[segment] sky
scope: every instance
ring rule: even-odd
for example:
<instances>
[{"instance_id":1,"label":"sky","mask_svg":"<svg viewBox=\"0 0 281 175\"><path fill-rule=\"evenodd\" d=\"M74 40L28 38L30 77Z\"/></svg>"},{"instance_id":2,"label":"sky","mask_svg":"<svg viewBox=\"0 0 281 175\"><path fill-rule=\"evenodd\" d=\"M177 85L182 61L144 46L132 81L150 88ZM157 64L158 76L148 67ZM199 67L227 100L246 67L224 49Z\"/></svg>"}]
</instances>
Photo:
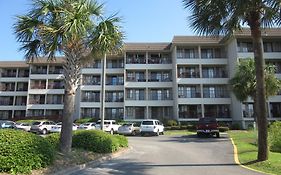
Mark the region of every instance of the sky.
<instances>
[{"instance_id":1,"label":"sky","mask_svg":"<svg viewBox=\"0 0 281 175\"><path fill-rule=\"evenodd\" d=\"M122 18L122 26L126 37L124 42L171 42L174 35L195 35L188 26L189 25L187 20L188 12L184 7L183 9L182 0L97 0L101 3L105 3L105 14L108 16L117 12ZM0 18L1 22L0 33L0 61L9 60L23 60L24 53L19 51L20 44L16 40L15 35L13 32L13 24L15 23L17 15L25 15L31 7L31 0L0 0Z\"/></svg>"}]
</instances>

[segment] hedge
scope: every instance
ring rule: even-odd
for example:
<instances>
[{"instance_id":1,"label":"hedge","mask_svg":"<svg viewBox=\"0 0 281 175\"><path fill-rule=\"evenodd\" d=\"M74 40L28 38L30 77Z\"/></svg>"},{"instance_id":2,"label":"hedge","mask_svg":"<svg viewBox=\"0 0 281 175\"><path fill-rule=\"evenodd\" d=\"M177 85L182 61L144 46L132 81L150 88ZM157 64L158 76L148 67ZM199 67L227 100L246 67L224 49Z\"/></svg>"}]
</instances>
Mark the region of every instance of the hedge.
<instances>
[{"instance_id":1,"label":"hedge","mask_svg":"<svg viewBox=\"0 0 281 175\"><path fill-rule=\"evenodd\" d=\"M6 172L14 174L19 173L30 173L34 169L38 169L42 167L45 167L53 162L54 158L55 151L52 145L42 137L34 134L19 130L5 129L0 129L0 168L0 172Z\"/></svg>"},{"instance_id":2,"label":"hedge","mask_svg":"<svg viewBox=\"0 0 281 175\"><path fill-rule=\"evenodd\" d=\"M96 130L86 130L82 131L78 131L74 132L72 143L73 148L79 148L99 153L111 153L116 151L120 148L122 147L126 147L128 145L127 140L124 136L121 136L111 135L102 131Z\"/></svg>"},{"instance_id":3,"label":"hedge","mask_svg":"<svg viewBox=\"0 0 281 175\"><path fill-rule=\"evenodd\" d=\"M53 146L53 147L56 151L57 150L59 149L59 145L60 133L53 133L48 135L44 138Z\"/></svg>"},{"instance_id":4,"label":"hedge","mask_svg":"<svg viewBox=\"0 0 281 175\"><path fill-rule=\"evenodd\" d=\"M280 152L281 154L281 123L279 120L278 122L274 122L274 123L270 125L269 132L269 140L270 150L276 152Z\"/></svg>"}]
</instances>

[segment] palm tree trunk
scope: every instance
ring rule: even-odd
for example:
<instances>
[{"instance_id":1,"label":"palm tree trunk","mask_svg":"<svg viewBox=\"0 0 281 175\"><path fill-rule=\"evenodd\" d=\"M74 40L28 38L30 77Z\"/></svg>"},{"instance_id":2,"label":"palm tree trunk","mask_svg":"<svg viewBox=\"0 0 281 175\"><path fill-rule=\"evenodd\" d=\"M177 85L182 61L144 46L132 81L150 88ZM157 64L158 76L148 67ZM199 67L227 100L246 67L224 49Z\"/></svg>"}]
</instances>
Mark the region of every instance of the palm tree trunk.
<instances>
[{"instance_id":1,"label":"palm tree trunk","mask_svg":"<svg viewBox=\"0 0 281 175\"><path fill-rule=\"evenodd\" d=\"M72 127L74 110L75 98L75 94L71 93L70 92L66 90L64 96L64 106L62 122L62 126L60 138L60 151L63 153L67 154L71 152L72 138Z\"/></svg>"},{"instance_id":2,"label":"palm tree trunk","mask_svg":"<svg viewBox=\"0 0 281 175\"><path fill-rule=\"evenodd\" d=\"M251 33L253 40L253 45L255 62L256 76L257 85L256 86L256 112L257 116L258 134L258 153L257 160L259 161L263 161L268 159L268 144L267 139L268 135L267 126L268 125L266 111L266 101L265 84L265 80L264 69L265 65L263 55L262 41L261 34L259 18L258 16L253 22L251 26Z\"/></svg>"},{"instance_id":3,"label":"palm tree trunk","mask_svg":"<svg viewBox=\"0 0 281 175\"><path fill-rule=\"evenodd\" d=\"M60 151L63 153L67 154L71 152L72 140L72 133L73 117L75 109L75 95L80 81L81 75L81 63L80 58L79 60L82 50L80 49L77 50L69 48L65 53L65 62L63 66L64 70L65 93L64 96L64 107L63 112L62 125L60 137Z\"/></svg>"},{"instance_id":4,"label":"palm tree trunk","mask_svg":"<svg viewBox=\"0 0 281 175\"><path fill-rule=\"evenodd\" d=\"M104 120L105 114L104 116L105 112L105 90L106 74L106 54L104 54L102 69L102 76L101 91L101 106L100 111L101 127L102 132L104 129Z\"/></svg>"}]
</instances>

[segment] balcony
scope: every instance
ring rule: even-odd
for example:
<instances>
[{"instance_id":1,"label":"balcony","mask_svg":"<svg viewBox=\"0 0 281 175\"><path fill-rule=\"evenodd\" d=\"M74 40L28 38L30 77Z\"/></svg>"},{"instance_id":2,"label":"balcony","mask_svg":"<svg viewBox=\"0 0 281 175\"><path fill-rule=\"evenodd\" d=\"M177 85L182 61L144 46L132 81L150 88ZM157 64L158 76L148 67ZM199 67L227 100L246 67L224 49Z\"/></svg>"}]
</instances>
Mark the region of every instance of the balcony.
<instances>
[{"instance_id":1,"label":"balcony","mask_svg":"<svg viewBox=\"0 0 281 175\"><path fill-rule=\"evenodd\" d=\"M63 99L48 99L46 104L63 104Z\"/></svg>"},{"instance_id":2,"label":"balcony","mask_svg":"<svg viewBox=\"0 0 281 175\"><path fill-rule=\"evenodd\" d=\"M1 74L1 77L17 77L17 72L5 72Z\"/></svg>"},{"instance_id":3,"label":"balcony","mask_svg":"<svg viewBox=\"0 0 281 175\"><path fill-rule=\"evenodd\" d=\"M33 89L46 89L46 85L41 85L31 84L30 88Z\"/></svg>"},{"instance_id":4,"label":"balcony","mask_svg":"<svg viewBox=\"0 0 281 175\"><path fill-rule=\"evenodd\" d=\"M123 97L117 98L109 97L104 100L107 102L124 102L124 98Z\"/></svg>"},{"instance_id":5,"label":"balcony","mask_svg":"<svg viewBox=\"0 0 281 175\"><path fill-rule=\"evenodd\" d=\"M45 69L31 69L31 74L47 74L47 68Z\"/></svg>"},{"instance_id":6,"label":"balcony","mask_svg":"<svg viewBox=\"0 0 281 175\"><path fill-rule=\"evenodd\" d=\"M9 106L13 105L13 98L9 98L11 97L7 98L1 98L0 101L0 106Z\"/></svg>"},{"instance_id":7,"label":"balcony","mask_svg":"<svg viewBox=\"0 0 281 175\"><path fill-rule=\"evenodd\" d=\"M178 78L200 78L200 74L199 71L194 72L188 71L190 72L181 72L178 70L179 71L178 76Z\"/></svg>"},{"instance_id":8,"label":"balcony","mask_svg":"<svg viewBox=\"0 0 281 175\"><path fill-rule=\"evenodd\" d=\"M45 99L38 99L30 98L29 100L29 104L45 104Z\"/></svg>"},{"instance_id":9,"label":"balcony","mask_svg":"<svg viewBox=\"0 0 281 175\"><path fill-rule=\"evenodd\" d=\"M1 83L0 86L0 91L15 91L15 83Z\"/></svg>"},{"instance_id":10,"label":"balcony","mask_svg":"<svg viewBox=\"0 0 281 175\"><path fill-rule=\"evenodd\" d=\"M49 70L49 74L63 74L64 72L63 68L61 67L50 67Z\"/></svg>"},{"instance_id":11,"label":"balcony","mask_svg":"<svg viewBox=\"0 0 281 175\"><path fill-rule=\"evenodd\" d=\"M100 102L100 98L98 97L92 97L82 96L81 99L82 97L82 102Z\"/></svg>"},{"instance_id":12,"label":"balcony","mask_svg":"<svg viewBox=\"0 0 281 175\"><path fill-rule=\"evenodd\" d=\"M201 98L201 93L200 92L192 91L190 93L186 92L179 92L178 98Z\"/></svg>"},{"instance_id":13,"label":"balcony","mask_svg":"<svg viewBox=\"0 0 281 175\"><path fill-rule=\"evenodd\" d=\"M48 85L48 89L64 89L64 83L60 82L52 82L54 83L49 83Z\"/></svg>"},{"instance_id":14,"label":"balcony","mask_svg":"<svg viewBox=\"0 0 281 175\"><path fill-rule=\"evenodd\" d=\"M29 77L29 69L19 69L18 76L19 77Z\"/></svg>"}]
</instances>

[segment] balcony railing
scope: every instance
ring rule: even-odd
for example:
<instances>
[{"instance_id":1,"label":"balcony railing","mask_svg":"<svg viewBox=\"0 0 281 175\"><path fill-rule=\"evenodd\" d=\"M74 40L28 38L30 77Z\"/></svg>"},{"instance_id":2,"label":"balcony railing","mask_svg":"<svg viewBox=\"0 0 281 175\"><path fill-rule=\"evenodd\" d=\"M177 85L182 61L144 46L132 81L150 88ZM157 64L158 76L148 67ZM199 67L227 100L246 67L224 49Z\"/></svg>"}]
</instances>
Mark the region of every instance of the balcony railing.
<instances>
[{"instance_id":1,"label":"balcony railing","mask_svg":"<svg viewBox=\"0 0 281 175\"><path fill-rule=\"evenodd\" d=\"M172 95L172 94L167 95L165 94L151 93L149 95L149 100L173 100Z\"/></svg>"},{"instance_id":2,"label":"balcony railing","mask_svg":"<svg viewBox=\"0 0 281 175\"><path fill-rule=\"evenodd\" d=\"M4 106L13 105L13 100L7 100L9 101L1 100L0 101L0 106Z\"/></svg>"},{"instance_id":3,"label":"balcony railing","mask_svg":"<svg viewBox=\"0 0 281 175\"><path fill-rule=\"evenodd\" d=\"M30 98L29 100L29 104L45 104L45 100L41 99L39 100Z\"/></svg>"},{"instance_id":4,"label":"balcony railing","mask_svg":"<svg viewBox=\"0 0 281 175\"><path fill-rule=\"evenodd\" d=\"M32 69L31 72L31 74L47 74L47 69L40 70Z\"/></svg>"},{"instance_id":5,"label":"balcony railing","mask_svg":"<svg viewBox=\"0 0 281 175\"><path fill-rule=\"evenodd\" d=\"M82 97L82 102L100 102L100 98L98 97Z\"/></svg>"},{"instance_id":6,"label":"balcony railing","mask_svg":"<svg viewBox=\"0 0 281 175\"><path fill-rule=\"evenodd\" d=\"M172 80L172 78L163 78L159 79L155 78L149 78L148 81L151 82L171 82Z\"/></svg>"},{"instance_id":7,"label":"balcony railing","mask_svg":"<svg viewBox=\"0 0 281 175\"><path fill-rule=\"evenodd\" d=\"M200 73L198 72L183 72L178 74L178 78L200 78Z\"/></svg>"},{"instance_id":8,"label":"balcony railing","mask_svg":"<svg viewBox=\"0 0 281 175\"><path fill-rule=\"evenodd\" d=\"M99 81L83 81L83 85L101 85L101 82Z\"/></svg>"},{"instance_id":9,"label":"balcony railing","mask_svg":"<svg viewBox=\"0 0 281 175\"><path fill-rule=\"evenodd\" d=\"M108 81L107 80L106 85L124 85L124 82L118 81Z\"/></svg>"},{"instance_id":10,"label":"balcony railing","mask_svg":"<svg viewBox=\"0 0 281 175\"><path fill-rule=\"evenodd\" d=\"M148 60L148 64L171 64L172 62L172 60L167 58L149 58Z\"/></svg>"},{"instance_id":11,"label":"balcony railing","mask_svg":"<svg viewBox=\"0 0 281 175\"><path fill-rule=\"evenodd\" d=\"M127 58L126 63L127 64L146 64L146 59L144 58Z\"/></svg>"},{"instance_id":12,"label":"balcony railing","mask_svg":"<svg viewBox=\"0 0 281 175\"><path fill-rule=\"evenodd\" d=\"M52 84L48 84L48 89L64 89L64 84L62 83L50 83Z\"/></svg>"},{"instance_id":13,"label":"balcony railing","mask_svg":"<svg viewBox=\"0 0 281 175\"><path fill-rule=\"evenodd\" d=\"M129 82L146 82L146 79L139 79L132 77L128 77L125 79Z\"/></svg>"},{"instance_id":14,"label":"balcony railing","mask_svg":"<svg viewBox=\"0 0 281 175\"><path fill-rule=\"evenodd\" d=\"M55 69L53 70L49 70L49 74L63 74L64 72L64 70L62 69Z\"/></svg>"},{"instance_id":15,"label":"balcony railing","mask_svg":"<svg viewBox=\"0 0 281 175\"><path fill-rule=\"evenodd\" d=\"M31 89L46 89L46 85L31 85Z\"/></svg>"},{"instance_id":16,"label":"balcony railing","mask_svg":"<svg viewBox=\"0 0 281 175\"><path fill-rule=\"evenodd\" d=\"M16 72L12 72L14 73L2 73L1 76L4 77L16 77Z\"/></svg>"},{"instance_id":17,"label":"balcony railing","mask_svg":"<svg viewBox=\"0 0 281 175\"><path fill-rule=\"evenodd\" d=\"M227 93L218 93L212 94L208 93L204 93L203 96L205 98L229 98L229 94Z\"/></svg>"},{"instance_id":18,"label":"balcony railing","mask_svg":"<svg viewBox=\"0 0 281 175\"><path fill-rule=\"evenodd\" d=\"M138 100L136 101L141 100L145 100L145 96L143 95L135 94L131 94L126 96L126 100Z\"/></svg>"},{"instance_id":19,"label":"balcony railing","mask_svg":"<svg viewBox=\"0 0 281 175\"><path fill-rule=\"evenodd\" d=\"M124 98L123 97L119 98L108 97L104 100L107 102L123 102L124 100Z\"/></svg>"},{"instance_id":20,"label":"balcony railing","mask_svg":"<svg viewBox=\"0 0 281 175\"><path fill-rule=\"evenodd\" d=\"M180 91L178 97L181 98L201 98L201 93L199 92L194 92L188 93L186 92L180 93Z\"/></svg>"},{"instance_id":21,"label":"balcony railing","mask_svg":"<svg viewBox=\"0 0 281 175\"><path fill-rule=\"evenodd\" d=\"M16 101L15 105L18 106L26 106L26 100L24 101Z\"/></svg>"},{"instance_id":22,"label":"balcony railing","mask_svg":"<svg viewBox=\"0 0 281 175\"><path fill-rule=\"evenodd\" d=\"M11 87L4 86L0 87L0 91L15 91L15 87Z\"/></svg>"},{"instance_id":23,"label":"balcony railing","mask_svg":"<svg viewBox=\"0 0 281 175\"><path fill-rule=\"evenodd\" d=\"M19 70L18 77L29 77L29 70L25 71L20 71Z\"/></svg>"},{"instance_id":24,"label":"balcony railing","mask_svg":"<svg viewBox=\"0 0 281 175\"><path fill-rule=\"evenodd\" d=\"M63 104L63 100L62 99L58 100L54 100L50 99L51 100L47 100L47 104Z\"/></svg>"}]
</instances>

